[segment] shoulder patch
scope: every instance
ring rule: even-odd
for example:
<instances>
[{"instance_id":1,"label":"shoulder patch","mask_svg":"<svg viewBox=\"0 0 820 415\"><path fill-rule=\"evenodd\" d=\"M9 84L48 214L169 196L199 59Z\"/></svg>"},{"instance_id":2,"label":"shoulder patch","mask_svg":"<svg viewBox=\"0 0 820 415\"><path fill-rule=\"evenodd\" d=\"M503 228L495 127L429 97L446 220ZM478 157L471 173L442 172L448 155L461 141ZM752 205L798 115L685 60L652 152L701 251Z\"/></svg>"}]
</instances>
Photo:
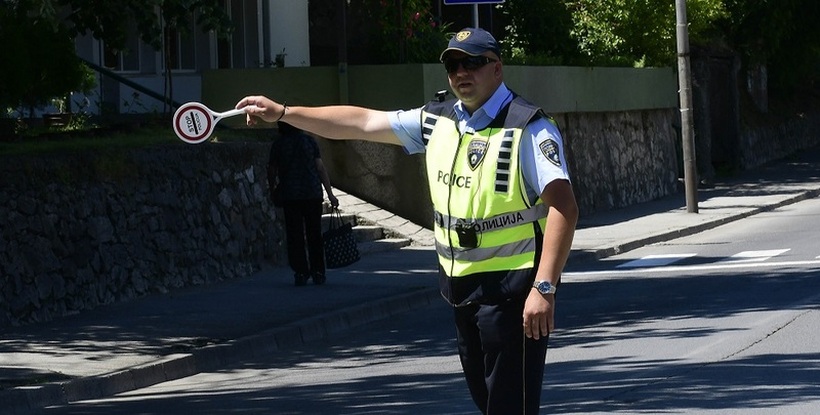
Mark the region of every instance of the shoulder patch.
<instances>
[{"instance_id":1,"label":"shoulder patch","mask_svg":"<svg viewBox=\"0 0 820 415\"><path fill-rule=\"evenodd\" d=\"M561 167L561 161L559 151L559 147L557 143L552 139L546 139L539 144L539 147L542 153L550 162L559 167Z\"/></svg>"}]
</instances>

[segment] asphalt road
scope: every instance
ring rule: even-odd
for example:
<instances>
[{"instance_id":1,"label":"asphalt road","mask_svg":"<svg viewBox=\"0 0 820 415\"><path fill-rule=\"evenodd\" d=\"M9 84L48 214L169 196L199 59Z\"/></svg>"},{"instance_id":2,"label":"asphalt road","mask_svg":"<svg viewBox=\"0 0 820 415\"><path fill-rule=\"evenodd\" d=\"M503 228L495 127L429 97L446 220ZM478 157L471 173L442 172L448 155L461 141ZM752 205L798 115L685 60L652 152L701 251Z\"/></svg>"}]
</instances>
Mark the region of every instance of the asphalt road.
<instances>
[{"instance_id":1,"label":"asphalt road","mask_svg":"<svg viewBox=\"0 0 820 415\"><path fill-rule=\"evenodd\" d=\"M544 413L580 414L609 413L763 414L820 414L820 243L820 200L812 199L694 235L593 262L570 264L559 293L557 326L548 354L542 408ZM361 328L327 343L165 383L98 401L89 401L43 410L44 414L244 414L472 414L476 412L466 390L455 353L454 335L448 308L442 303Z\"/></svg>"}]
</instances>

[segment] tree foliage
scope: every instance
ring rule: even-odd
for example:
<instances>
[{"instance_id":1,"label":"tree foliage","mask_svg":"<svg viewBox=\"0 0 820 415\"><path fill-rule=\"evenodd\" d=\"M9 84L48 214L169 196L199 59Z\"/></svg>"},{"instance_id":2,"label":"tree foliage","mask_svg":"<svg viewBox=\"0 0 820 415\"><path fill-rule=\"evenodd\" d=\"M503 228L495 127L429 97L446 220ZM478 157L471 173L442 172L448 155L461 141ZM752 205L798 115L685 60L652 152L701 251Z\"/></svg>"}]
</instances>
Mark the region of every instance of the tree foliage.
<instances>
[{"instance_id":1,"label":"tree foliage","mask_svg":"<svg viewBox=\"0 0 820 415\"><path fill-rule=\"evenodd\" d=\"M746 63L753 64L767 64L772 82L776 85L791 86L806 80L816 81L820 70L820 25L816 22L820 12L820 2L814 0L724 0L729 14L726 19L717 24L732 47L741 53Z\"/></svg>"},{"instance_id":2,"label":"tree foliage","mask_svg":"<svg viewBox=\"0 0 820 415\"><path fill-rule=\"evenodd\" d=\"M498 7L508 22L505 44L517 64L571 64L607 66L671 66L675 64L676 48L676 9L674 0L509 0ZM820 71L820 25L815 21L820 14L820 2L816 0L686 0L689 39L691 44L708 47L718 46L736 51L746 65L765 64L769 69L769 75L774 84L787 85L815 78Z\"/></svg>"},{"instance_id":3,"label":"tree foliage","mask_svg":"<svg viewBox=\"0 0 820 415\"><path fill-rule=\"evenodd\" d=\"M33 17L29 12L34 4L30 2L6 2L0 8L0 39L3 39L3 52L4 58L0 60L0 109L19 107L31 109L45 105L51 98L62 97L74 90L88 90L93 87L93 77L90 72L79 60L74 52L73 36L63 27L55 24L52 19Z\"/></svg>"},{"instance_id":4,"label":"tree foliage","mask_svg":"<svg viewBox=\"0 0 820 415\"><path fill-rule=\"evenodd\" d=\"M542 64L575 64L579 62L580 53L577 43L570 36L570 29L572 25L572 16L567 8L562 2L553 0L508 0L502 5L497 6L505 20L506 37L503 46L504 61L508 63L533 65Z\"/></svg>"},{"instance_id":5,"label":"tree foliage","mask_svg":"<svg viewBox=\"0 0 820 415\"><path fill-rule=\"evenodd\" d=\"M589 64L596 65L641 66L666 66L673 65L676 54L676 14L674 1L666 0L572 0L565 3L572 13L573 26L571 33ZM690 39L694 41L705 41L715 35L714 26L716 21L727 16L722 0L687 0L687 7Z\"/></svg>"},{"instance_id":6,"label":"tree foliage","mask_svg":"<svg viewBox=\"0 0 820 415\"><path fill-rule=\"evenodd\" d=\"M4 108L20 105L39 106L54 97L64 96L72 91L88 89L88 71L76 55L73 39L78 35L88 34L105 42L107 47L125 52L124 48L132 27L136 27L142 40L157 50L161 49L169 28L181 34L188 34L194 22L204 31L212 30L221 36L230 33L231 23L224 8L219 0L130 0L126 2L105 0L3 0L0 10L0 37L4 42L4 55L16 58L0 60L0 106Z\"/></svg>"},{"instance_id":7,"label":"tree foliage","mask_svg":"<svg viewBox=\"0 0 820 415\"><path fill-rule=\"evenodd\" d=\"M376 63L437 62L441 51L446 46L448 39L446 35L448 25L442 23L432 12L430 0L351 0L349 4L351 14L355 15L357 21L366 23L370 31L369 36L372 46L371 53Z\"/></svg>"},{"instance_id":8,"label":"tree foliage","mask_svg":"<svg viewBox=\"0 0 820 415\"><path fill-rule=\"evenodd\" d=\"M220 35L228 35L232 26L227 13L219 0L131 0L124 2L105 0L52 0L59 6L70 11L66 18L72 30L79 35L89 33L96 38L104 40L107 45L116 49L124 47L128 34L129 26L125 22L134 22L142 40L157 50L161 49L165 27L170 27L182 33L188 33L194 21L204 31L214 31Z\"/></svg>"}]
</instances>

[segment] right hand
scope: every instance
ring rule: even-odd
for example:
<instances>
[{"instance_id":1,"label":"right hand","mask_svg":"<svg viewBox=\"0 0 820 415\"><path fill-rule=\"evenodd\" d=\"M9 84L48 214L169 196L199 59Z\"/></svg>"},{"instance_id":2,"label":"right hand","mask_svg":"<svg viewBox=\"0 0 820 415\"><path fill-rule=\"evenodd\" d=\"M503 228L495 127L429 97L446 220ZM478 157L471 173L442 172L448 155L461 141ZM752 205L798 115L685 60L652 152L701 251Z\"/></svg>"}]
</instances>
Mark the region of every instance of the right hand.
<instances>
[{"instance_id":1,"label":"right hand","mask_svg":"<svg viewBox=\"0 0 820 415\"><path fill-rule=\"evenodd\" d=\"M268 122L274 122L279 120L285 110L285 106L263 96L247 96L238 102L235 108L238 109L245 108L247 125L252 125L256 124L258 119Z\"/></svg>"},{"instance_id":2,"label":"right hand","mask_svg":"<svg viewBox=\"0 0 820 415\"><path fill-rule=\"evenodd\" d=\"M554 328L555 294L542 294L533 288L530 292L526 300L523 315L524 332L527 337L537 340L543 337L547 337Z\"/></svg>"}]
</instances>

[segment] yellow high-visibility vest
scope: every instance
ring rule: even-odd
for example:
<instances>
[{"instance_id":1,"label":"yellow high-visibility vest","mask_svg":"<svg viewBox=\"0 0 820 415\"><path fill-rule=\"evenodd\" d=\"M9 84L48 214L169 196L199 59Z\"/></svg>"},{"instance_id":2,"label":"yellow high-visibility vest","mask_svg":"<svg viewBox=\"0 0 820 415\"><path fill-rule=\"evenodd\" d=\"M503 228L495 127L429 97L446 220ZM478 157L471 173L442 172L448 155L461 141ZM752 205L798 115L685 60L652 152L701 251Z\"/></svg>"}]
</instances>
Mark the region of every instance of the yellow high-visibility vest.
<instances>
[{"instance_id":1,"label":"yellow high-visibility vest","mask_svg":"<svg viewBox=\"0 0 820 415\"><path fill-rule=\"evenodd\" d=\"M535 267L537 247L541 244L535 237L542 234L546 223L546 208L539 197L532 204L528 199L519 162L519 144L524 127L539 110L517 97L488 127L473 134L459 134L452 102L427 104L422 113L428 179L435 216L434 230L438 257L444 272L450 277L461 277L482 272L515 270Z\"/></svg>"}]
</instances>

